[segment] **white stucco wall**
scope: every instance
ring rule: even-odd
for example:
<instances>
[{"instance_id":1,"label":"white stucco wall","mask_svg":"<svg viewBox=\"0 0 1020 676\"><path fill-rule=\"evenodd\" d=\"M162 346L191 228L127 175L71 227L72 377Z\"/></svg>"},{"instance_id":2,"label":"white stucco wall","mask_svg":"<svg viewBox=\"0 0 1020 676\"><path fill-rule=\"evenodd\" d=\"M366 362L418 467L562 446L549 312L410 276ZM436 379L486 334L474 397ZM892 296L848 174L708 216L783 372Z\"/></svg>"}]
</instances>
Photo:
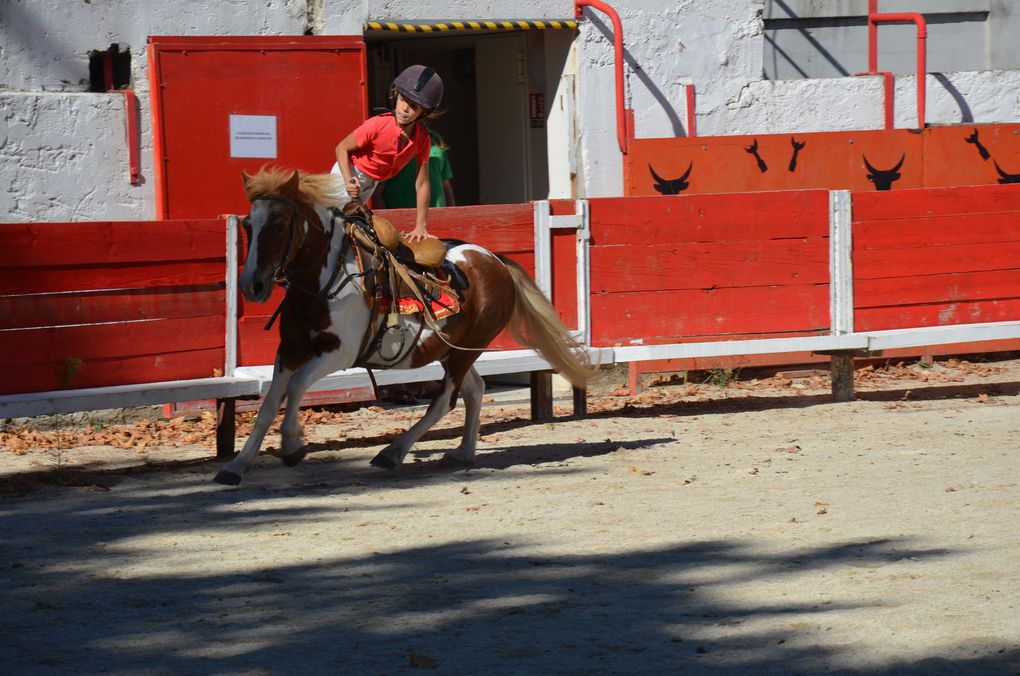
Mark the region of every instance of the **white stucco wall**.
<instances>
[{"instance_id":1,"label":"white stucco wall","mask_svg":"<svg viewBox=\"0 0 1020 676\"><path fill-rule=\"evenodd\" d=\"M154 217L151 124L145 46L148 35L300 35L309 29L318 34L358 34L369 19L548 19L573 17L571 0L524 0L514 3L472 0L208 0L0 0L0 220L76 220ZM882 128L882 84L876 76L814 80L762 81L764 0L610 0L624 22L626 103L635 110L635 134L642 138L686 135L685 83L696 85L698 135L865 129ZM575 147L567 136L550 133L550 185L558 194L570 190L583 197L621 194L622 160L617 143L611 22L603 13L588 8L579 30L566 74L572 99L573 120L550 119L550 130L574 130L580 140ZM928 122L933 123L1020 122L1020 71L928 74ZM128 181L123 97L118 94L86 94L89 51L105 49L113 42L132 53L132 86L139 94L144 185L132 187ZM897 126L916 124L914 77L900 77L896 89Z\"/></svg>"},{"instance_id":2,"label":"white stucco wall","mask_svg":"<svg viewBox=\"0 0 1020 676\"><path fill-rule=\"evenodd\" d=\"M151 218L154 212L151 183L138 186L130 186L123 94L10 93L0 91L0 124L5 129L0 137L0 220L20 222L29 221L134 220ZM151 145L148 121L143 114L141 139L145 140L142 173L151 179Z\"/></svg>"}]
</instances>

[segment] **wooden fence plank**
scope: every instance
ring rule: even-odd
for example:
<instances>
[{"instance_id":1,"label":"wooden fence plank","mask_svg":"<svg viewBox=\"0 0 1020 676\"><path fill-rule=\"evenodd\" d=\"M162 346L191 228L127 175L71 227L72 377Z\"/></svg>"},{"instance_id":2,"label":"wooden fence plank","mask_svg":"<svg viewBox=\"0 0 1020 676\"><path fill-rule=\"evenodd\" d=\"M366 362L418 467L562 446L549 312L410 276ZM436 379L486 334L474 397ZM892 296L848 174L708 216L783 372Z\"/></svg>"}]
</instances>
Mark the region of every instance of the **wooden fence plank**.
<instances>
[{"instance_id":1,"label":"wooden fence plank","mask_svg":"<svg viewBox=\"0 0 1020 676\"><path fill-rule=\"evenodd\" d=\"M875 279L859 279L854 286L854 308L880 307L966 301L1020 298L1020 269L941 274Z\"/></svg>"},{"instance_id":2,"label":"wooden fence plank","mask_svg":"<svg viewBox=\"0 0 1020 676\"><path fill-rule=\"evenodd\" d=\"M1013 298L1004 300L968 301L868 308L861 308L855 312L855 331L872 331L1002 321L1014 321L1020 318L1020 299Z\"/></svg>"},{"instance_id":3,"label":"wooden fence plank","mask_svg":"<svg viewBox=\"0 0 1020 676\"><path fill-rule=\"evenodd\" d=\"M1007 242L952 245L933 247L855 251L853 258L855 280L877 279L968 272L1018 269L1020 265L1020 241Z\"/></svg>"},{"instance_id":4,"label":"wooden fence plank","mask_svg":"<svg viewBox=\"0 0 1020 676\"><path fill-rule=\"evenodd\" d=\"M827 284L829 277L827 239L817 239L743 240L728 242L677 243L664 242L639 245L597 246L591 249L592 292L620 292L802 284Z\"/></svg>"},{"instance_id":5,"label":"wooden fence plank","mask_svg":"<svg viewBox=\"0 0 1020 676\"><path fill-rule=\"evenodd\" d=\"M593 242L595 246L634 244L753 240L815 237L828 237L828 191L790 191L792 192L619 198L594 198L589 201Z\"/></svg>"},{"instance_id":6,"label":"wooden fence plank","mask_svg":"<svg viewBox=\"0 0 1020 676\"><path fill-rule=\"evenodd\" d=\"M63 223L14 223L0 224L0 233L5 244L5 257L1 265L6 268L58 266L79 266L164 261L184 261L223 257L225 238L225 223L221 220L207 220Z\"/></svg>"},{"instance_id":7,"label":"wooden fence plank","mask_svg":"<svg viewBox=\"0 0 1020 676\"><path fill-rule=\"evenodd\" d=\"M665 337L679 341L705 335L763 333L782 333L825 330L829 327L828 285L814 286L788 286L727 289L598 294L592 296L592 333L597 345L604 346L639 340L659 342Z\"/></svg>"},{"instance_id":8,"label":"wooden fence plank","mask_svg":"<svg viewBox=\"0 0 1020 676\"><path fill-rule=\"evenodd\" d=\"M437 237L458 239L475 244L498 253L524 251L532 251L534 244L533 206L529 204L494 205L463 207L432 208L429 213L429 232ZM388 219L401 230L409 230L414 226L415 211L411 209L379 210L378 214Z\"/></svg>"},{"instance_id":9,"label":"wooden fence plank","mask_svg":"<svg viewBox=\"0 0 1020 676\"><path fill-rule=\"evenodd\" d=\"M936 216L918 215L912 218L905 217L897 220L855 221L853 228L853 239L855 251L918 247L937 247L962 244L1013 242L1020 241L1020 217L1017 212L1001 212L1001 213Z\"/></svg>"},{"instance_id":10,"label":"wooden fence plank","mask_svg":"<svg viewBox=\"0 0 1020 676\"><path fill-rule=\"evenodd\" d=\"M933 217L939 216L1020 211L1020 185L993 185L981 186L866 192L853 192L853 221L893 220L902 218L912 219L922 215Z\"/></svg>"},{"instance_id":11,"label":"wooden fence plank","mask_svg":"<svg viewBox=\"0 0 1020 676\"><path fill-rule=\"evenodd\" d=\"M221 284L204 286L60 293L11 296L0 296L0 315L3 329L83 324L152 319L158 318L173 319L189 317L219 315L223 312L225 294Z\"/></svg>"},{"instance_id":12,"label":"wooden fence plank","mask_svg":"<svg viewBox=\"0 0 1020 676\"><path fill-rule=\"evenodd\" d=\"M87 360L115 358L134 355L153 355L192 350L222 348L224 340L224 320L222 316L214 316L75 326L17 329L0 332L4 347L0 352L0 365L43 363L61 363L68 358Z\"/></svg>"},{"instance_id":13,"label":"wooden fence plank","mask_svg":"<svg viewBox=\"0 0 1020 676\"><path fill-rule=\"evenodd\" d=\"M31 267L19 268L16 273L0 267L0 295L9 295L71 291L188 286L222 283L224 278L224 263L221 259L193 262L144 263L122 264L101 264L79 267Z\"/></svg>"},{"instance_id":14,"label":"wooden fence plank","mask_svg":"<svg viewBox=\"0 0 1020 676\"><path fill-rule=\"evenodd\" d=\"M4 366L5 377L0 380L0 394L11 394L97 387L211 377L223 366L223 348L212 348L164 354L153 354L86 360L72 373L67 372L65 363L61 361L28 364L20 363Z\"/></svg>"}]
</instances>

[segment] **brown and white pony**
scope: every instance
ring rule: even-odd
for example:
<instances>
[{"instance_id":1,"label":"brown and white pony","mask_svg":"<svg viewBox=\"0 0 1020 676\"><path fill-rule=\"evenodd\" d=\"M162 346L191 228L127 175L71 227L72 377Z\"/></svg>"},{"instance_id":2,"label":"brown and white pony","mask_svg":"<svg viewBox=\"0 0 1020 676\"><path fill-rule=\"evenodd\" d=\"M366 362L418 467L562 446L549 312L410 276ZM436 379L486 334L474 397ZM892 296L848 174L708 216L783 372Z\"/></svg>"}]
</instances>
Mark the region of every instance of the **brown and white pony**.
<instances>
[{"instance_id":1,"label":"brown and white pony","mask_svg":"<svg viewBox=\"0 0 1020 676\"><path fill-rule=\"evenodd\" d=\"M342 183L333 176L265 168L253 176L243 175L251 210L243 225L248 238L248 255L238 284L247 301L265 303L278 279L289 281L280 316L280 339L272 382L251 434L240 453L215 476L216 482L236 486L255 460L265 436L285 397L287 406L281 429L281 453L284 463L292 467L304 458L306 451L298 416L302 396L315 381L330 373L356 365L374 368L416 368L438 360L446 370L442 385L421 420L383 449L371 462L375 466L392 469L401 463L413 444L455 405L458 395L463 395L466 414L462 442L444 457L459 463L473 463L484 384L473 365L483 349L506 327L519 342L535 350L578 388L594 371L582 347L569 334L549 302L524 271L512 261L472 244L447 240L448 258L466 278L458 312L434 323L446 338L440 336L417 315L400 315L399 326L378 332L356 257L357 244L346 234L342 222L331 209L347 201Z\"/></svg>"}]
</instances>

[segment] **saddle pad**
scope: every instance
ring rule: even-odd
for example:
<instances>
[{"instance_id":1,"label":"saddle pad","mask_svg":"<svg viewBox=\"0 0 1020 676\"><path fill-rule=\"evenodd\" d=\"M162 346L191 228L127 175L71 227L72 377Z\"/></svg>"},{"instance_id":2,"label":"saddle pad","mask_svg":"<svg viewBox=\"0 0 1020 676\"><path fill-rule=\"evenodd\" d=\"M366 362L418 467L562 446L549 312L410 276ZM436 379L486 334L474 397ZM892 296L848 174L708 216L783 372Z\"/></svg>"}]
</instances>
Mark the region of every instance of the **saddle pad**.
<instances>
[{"instance_id":1,"label":"saddle pad","mask_svg":"<svg viewBox=\"0 0 1020 676\"><path fill-rule=\"evenodd\" d=\"M436 319L443 319L459 312L460 308L458 300L443 291L438 299L431 302L431 309ZM414 297L401 297L398 302L399 314L421 314L424 310L423 304ZM379 301L379 311L388 312L390 305L390 299L384 298Z\"/></svg>"}]
</instances>

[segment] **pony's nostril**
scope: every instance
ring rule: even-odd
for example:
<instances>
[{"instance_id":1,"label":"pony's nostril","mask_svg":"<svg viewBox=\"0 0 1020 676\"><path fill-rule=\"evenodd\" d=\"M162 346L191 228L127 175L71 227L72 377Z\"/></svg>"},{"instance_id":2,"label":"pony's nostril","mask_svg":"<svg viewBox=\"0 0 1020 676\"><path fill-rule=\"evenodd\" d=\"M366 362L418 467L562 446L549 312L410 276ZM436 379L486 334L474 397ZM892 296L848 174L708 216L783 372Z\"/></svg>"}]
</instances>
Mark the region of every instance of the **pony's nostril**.
<instances>
[{"instance_id":1,"label":"pony's nostril","mask_svg":"<svg viewBox=\"0 0 1020 676\"><path fill-rule=\"evenodd\" d=\"M261 282L255 282L252 287L253 296L257 297L261 296L265 285Z\"/></svg>"}]
</instances>

